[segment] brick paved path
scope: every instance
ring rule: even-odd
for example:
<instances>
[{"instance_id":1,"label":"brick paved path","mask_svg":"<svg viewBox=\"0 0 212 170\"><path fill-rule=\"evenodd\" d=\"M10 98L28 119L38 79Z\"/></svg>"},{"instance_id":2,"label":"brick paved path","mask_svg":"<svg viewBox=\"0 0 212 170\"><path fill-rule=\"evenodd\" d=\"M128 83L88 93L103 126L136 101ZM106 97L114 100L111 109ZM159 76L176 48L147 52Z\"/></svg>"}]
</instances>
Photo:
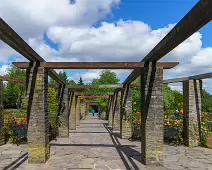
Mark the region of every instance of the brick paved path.
<instances>
[{"instance_id":1,"label":"brick paved path","mask_svg":"<svg viewBox=\"0 0 212 170\"><path fill-rule=\"evenodd\" d=\"M201 148L199 147L191 149L183 146L177 147L173 147L165 145L165 156L164 167L146 167L141 164L141 155L140 157L141 146L140 142L131 142L127 140L123 140L119 138L116 132L112 133L110 129L107 126L106 121L99 120L94 116L88 116L86 120L82 120L80 125L76 131L71 131L70 138L59 139L51 142L51 156L48 162L44 165L27 165L27 145L22 145L18 146L9 144L0 147L0 169L40 169L53 170L70 169L75 170L79 169L84 170L94 169L99 170L127 170L133 169L137 170L148 169L154 170L167 169L183 169L200 170L205 169L212 170L212 149Z\"/></svg>"}]
</instances>

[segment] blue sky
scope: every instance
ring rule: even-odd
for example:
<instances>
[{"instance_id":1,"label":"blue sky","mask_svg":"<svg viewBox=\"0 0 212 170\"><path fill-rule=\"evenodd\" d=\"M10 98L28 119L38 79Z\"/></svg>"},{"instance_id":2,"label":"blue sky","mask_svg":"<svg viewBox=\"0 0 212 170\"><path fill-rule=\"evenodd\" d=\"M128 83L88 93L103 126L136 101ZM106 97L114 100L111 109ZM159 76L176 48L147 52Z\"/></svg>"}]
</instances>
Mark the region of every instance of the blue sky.
<instances>
[{"instance_id":1,"label":"blue sky","mask_svg":"<svg viewBox=\"0 0 212 170\"><path fill-rule=\"evenodd\" d=\"M17 32L29 43L32 48L48 61L141 61L144 56L164 37L173 26L172 24L176 24L199 0L100 0L77 0L70 4L65 0L58 1L56 0L46 0L45 3L41 0L37 0L35 5L33 0L26 1L20 0L14 1L11 0L0 3L0 16ZM166 61L179 61L180 65L174 69L164 73L164 79L186 76L203 73L212 71L210 62L207 61L212 50L211 45L212 33L212 24L210 23L202 29L178 48L174 50L163 59ZM89 83L93 78L98 78L100 71L96 70L74 70L72 71L67 71L69 78L77 81L81 75ZM0 48L3 52L0 62L1 73L2 75L6 63L17 60L22 61L21 57L13 53L0 44ZM116 72L122 83L131 71L126 70ZM210 80L205 82L205 88L212 92L210 88ZM180 89L180 85L173 85L173 89Z\"/></svg>"}]
</instances>

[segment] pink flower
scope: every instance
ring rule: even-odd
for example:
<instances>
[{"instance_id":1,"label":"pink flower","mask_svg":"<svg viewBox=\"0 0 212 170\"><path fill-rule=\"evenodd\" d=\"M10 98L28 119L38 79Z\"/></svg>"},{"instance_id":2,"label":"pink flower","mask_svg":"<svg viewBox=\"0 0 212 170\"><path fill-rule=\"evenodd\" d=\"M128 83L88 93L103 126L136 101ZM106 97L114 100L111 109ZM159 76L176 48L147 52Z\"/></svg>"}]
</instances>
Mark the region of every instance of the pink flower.
<instances>
[{"instance_id":1,"label":"pink flower","mask_svg":"<svg viewBox=\"0 0 212 170\"><path fill-rule=\"evenodd\" d=\"M137 115L141 115L141 112L136 112Z\"/></svg>"},{"instance_id":2,"label":"pink flower","mask_svg":"<svg viewBox=\"0 0 212 170\"><path fill-rule=\"evenodd\" d=\"M20 127L22 125L19 123L17 123L17 126Z\"/></svg>"}]
</instances>

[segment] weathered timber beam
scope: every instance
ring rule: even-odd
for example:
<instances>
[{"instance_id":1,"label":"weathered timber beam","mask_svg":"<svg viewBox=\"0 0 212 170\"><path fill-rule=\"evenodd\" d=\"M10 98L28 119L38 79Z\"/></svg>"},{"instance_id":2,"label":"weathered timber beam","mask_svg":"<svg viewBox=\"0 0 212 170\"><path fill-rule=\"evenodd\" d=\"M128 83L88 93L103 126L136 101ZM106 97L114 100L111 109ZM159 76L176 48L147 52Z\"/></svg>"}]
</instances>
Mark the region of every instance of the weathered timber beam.
<instances>
[{"instance_id":1,"label":"weathered timber beam","mask_svg":"<svg viewBox=\"0 0 212 170\"><path fill-rule=\"evenodd\" d=\"M18 78L13 78L5 76L0 76L0 80L4 81L13 82L21 83L26 84L26 80L25 80ZM53 88L58 88L58 85L56 84L48 84L48 87Z\"/></svg>"},{"instance_id":2,"label":"weathered timber beam","mask_svg":"<svg viewBox=\"0 0 212 170\"><path fill-rule=\"evenodd\" d=\"M206 74L202 74L186 77L179 78L164 80L164 82L163 80L164 84L172 83L183 82L187 80L198 80L203 79L212 78L212 73L204 73Z\"/></svg>"},{"instance_id":3,"label":"weathered timber beam","mask_svg":"<svg viewBox=\"0 0 212 170\"><path fill-rule=\"evenodd\" d=\"M24 56L24 57L32 62L45 62L45 60L41 57L25 42L10 26L0 17L0 39L3 41L19 53ZM65 83L58 75L54 70L49 70L49 76L50 76L60 84L65 84Z\"/></svg>"},{"instance_id":4,"label":"weathered timber beam","mask_svg":"<svg viewBox=\"0 0 212 170\"><path fill-rule=\"evenodd\" d=\"M201 0L180 20L178 23L158 44L147 54L141 62L154 62L159 60L163 57L180 44L189 37L205 25L212 20L212 1L210 0ZM124 84L129 84L133 82L140 74L138 69L135 69L127 78L123 83Z\"/></svg>"},{"instance_id":5,"label":"weathered timber beam","mask_svg":"<svg viewBox=\"0 0 212 170\"><path fill-rule=\"evenodd\" d=\"M93 95L100 96L107 96L115 94L112 92L75 92L74 94L77 96L95 96Z\"/></svg>"},{"instance_id":6,"label":"weathered timber beam","mask_svg":"<svg viewBox=\"0 0 212 170\"><path fill-rule=\"evenodd\" d=\"M99 104L100 103L87 103L90 105L94 105L95 106Z\"/></svg>"},{"instance_id":7,"label":"weathered timber beam","mask_svg":"<svg viewBox=\"0 0 212 170\"><path fill-rule=\"evenodd\" d=\"M123 88L123 85L99 85L95 86L87 85L68 85L67 87L71 89L81 89L88 88L86 89L99 88L116 88L120 89ZM139 87L139 85L133 84L131 84L130 87Z\"/></svg>"},{"instance_id":8,"label":"weathered timber beam","mask_svg":"<svg viewBox=\"0 0 212 170\"><path fill-rule=\"evenodd\" d=\"M110 97L108 96L79 96L79 98L106 98L106 99Z\"/></svg>"},{"instance_id":9,"label":"weathered timber beam","mask_svg":"<svg viewBox=\"0 0 212 170\"><path fill-rule=\"evenodd\" d=\"M18 78L13 78L5 76L0 76L0 80L12 82L22 83L26 83L26 81Z\"/></svg>"},{"instance_id":10,"label":"weathered timber beam","mask_svg":"<svg viewBox=\"0 0 212 170\"><path fill-rule=\"evenodd\" d=\"M132 69L145 67L143 62L40 62L40 66L49 69ZM174 67L178 65L180 63L178 62L162 62L158 64L165 69L169 69ZM17 68L21 68L23 69L29 67L30 63L26 62L13 62L13 66L14 64Z\"/></svg>"},{"instance_id":11,"label":"weathered timber beam","mask_svg":"<svg viewBox=\"0 0 212 170\"><path fill-rule=\"evenodd\" d=\"M98 103L98 101L94 100L85 100L86 103Z\"/></svg>"}]
</instances>

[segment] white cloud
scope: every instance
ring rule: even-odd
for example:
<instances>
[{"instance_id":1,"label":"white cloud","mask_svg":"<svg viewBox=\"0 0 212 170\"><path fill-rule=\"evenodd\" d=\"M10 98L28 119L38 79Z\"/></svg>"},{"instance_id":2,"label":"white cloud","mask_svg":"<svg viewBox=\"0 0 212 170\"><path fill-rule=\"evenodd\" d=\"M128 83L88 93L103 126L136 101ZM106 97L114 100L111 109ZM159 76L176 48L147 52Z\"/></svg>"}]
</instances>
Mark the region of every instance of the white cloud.
<instances>
[{"instance_id":1,"label":"white cloud","mask_svg":"<svg viewBox=\"0 0 212 170\"><path fill-rule=\"evenodd\" d=\"M7 74L7 70L9 66L10 65L2 65L0 68L0 74L1 76Z\"/></svg>"},{"instance_id":2,"label":"white cloud","mask_svg":"<svg viewBox=\"0 0 212 170\"><path fill-rule=\"evenodd\" d=\"M75 0L75 3L70 3L70 0L26 0L28 1L22 0L7 0L0 3L0 16L14 28L21 36L25 38L34 37L40 35L50 27L53 26L68 26L72 25L85 26L90 26L107 15L110 14L112 6L118 5L120 0Z\"/></svg>"},{"instance_id":3,"label":"white cloud","mask_svg":"<svg viewBox=\"0 0 212 170\"><path fill-rule=\"evenodd\" d=\"M120 0L76 0L76 2L71 4L69 0L36 0L38 1L30 0L26 1L22 0L8 0L0 2L0 16L18 33L32 46L32 48L48 61L141 61L144 56L173 28L174 24L167 24L167 26L153 30L149 24L138 21L126 21L120 20L113 23L101 22L98 28L91 26L98 22L109 14L111 15L112 7L119 4ZM212 71L212 47L202 48L202 35L197 32L165 56L161 61L179 61L180 65L173 69L165 71L164 77L166 79L191 75L203 73ZM11 48L0 42L0 64L5 64L12 55L18 55ZM85 82L90 82L93 78L97 78L101 72L100 70L90 70L86 73L73 75L72 78L77 81L81 75ZM45 44L42 36L47 31L47 36L54 42L59 44L59 49L58 51ZM114 70L120 79L127 77L130 72L129 70ZM24 57L16 57L14 61L25 61ZM206 86L209 87L208 82L205 82Z\"/></svg>"},{"instance_id":4,"label":"white cloud","mask_svg":"<svg viewBox=\"0 0 212 170\"><path fill-rule=\"evenodd\" d=\"M94 79L98 79L100 76L102 70L88 70L88 72L79 74L75 74L72 76L68 78L71 80L73 80L77 83L79 80L81 76L83 80L83 81L85 84L90 83L92 83L90 82Z\"/></svg>"}]
</instances>

